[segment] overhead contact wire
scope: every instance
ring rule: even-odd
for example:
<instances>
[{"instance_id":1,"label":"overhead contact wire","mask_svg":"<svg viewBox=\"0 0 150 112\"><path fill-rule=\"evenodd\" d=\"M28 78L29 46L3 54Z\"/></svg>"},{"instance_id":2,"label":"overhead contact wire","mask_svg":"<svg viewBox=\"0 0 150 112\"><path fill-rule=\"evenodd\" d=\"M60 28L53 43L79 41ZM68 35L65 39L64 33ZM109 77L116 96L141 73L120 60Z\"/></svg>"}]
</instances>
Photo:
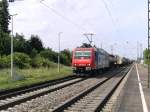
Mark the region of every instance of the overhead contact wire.
<instances>
[{"instance_id":1,"label":"overhead contact wire","mask_svg":"<svg viewBox=\"0 0 150 112\"><path fill-rule=\"evenodd\" d=\"M54 13L62 18L66 21L72 24L78 28L83 30L86 31L88 30L78 24L72 21L68 18L63 15L51 7L45 4L41 1L39 2L46 7Z\"/></svg>"},{"instance_id":2,"label":"overhead contact wire","mask_svg":"<svg viewBox=\"0 0 150 112\"><path fill-rule=\"evenodd\" d=\"M106 8L108 14L112 22L112 23L114 26L116 33L118 33L116 22L113 17L111 12L106 2L104 1L106 0L102 0L103 3L105 8Z\"/></svg>"}]
</instances>

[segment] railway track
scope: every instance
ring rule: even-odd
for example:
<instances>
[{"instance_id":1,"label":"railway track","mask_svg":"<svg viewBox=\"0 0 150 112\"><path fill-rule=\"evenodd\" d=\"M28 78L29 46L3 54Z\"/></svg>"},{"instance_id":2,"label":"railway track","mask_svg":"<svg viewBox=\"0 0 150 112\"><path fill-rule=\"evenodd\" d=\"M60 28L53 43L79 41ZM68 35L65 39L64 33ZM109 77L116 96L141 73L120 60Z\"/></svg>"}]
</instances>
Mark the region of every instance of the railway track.
<instances>
[{"instance_id":1,"label":"railway track","mask_svg":"<svg viewBox=\"0 0 150 112\"><path fill-rule=\"evenodd\" d=\"M128 68L119 73L114 76L112 76L105 80L101 82L100 82L87 90L86 90L72 98L73 99L70 99L64 103L57 107L53 110L51 111L56 112L63 112L61 111L68 112L97 112L101 111L104 106L107 102L113 93L121 82L129 71L130 69L130 67L128 67Z\"/></svg>"},{"instance_id":2,"label":"railway track","mask_svg":"<svg viewBox=\"0 0 150 112\"><path fill-rule=\"evenodd\" d=\"M95 85L99 85L99 81L101 84L103 83L111 77L115 74L119 74L125 68L121 68L119 69L114 71L110 71L106 73L105 73L104 77L88 78L87 79L79 78L66 81L63 82L55 85L47 86L46 88L38 89L36 87L36 92L33 88L34 92L32 90L28 92L22 94L22 92L18 94L15 94L15 96L8 95L9 97L2 98L2 100L0 100L0 110L4 110L4 109L8 112L12 112L17 111L15 112L29 111L33 111L31 112L37 111L41 112L42 111L56 111L57 108L61 106L60 105L66 101L67 101L75 95L81 93L85 90L87 90L87 91ZM109 78L107 78L108 76ZM40 108L39 106L40 104Z\"/></svg>"},{"instance_id":3,"label":"railway track","mask_svg":"<svg viewBox=\"0 0 150 112\"><path fill-rule=\"evenodd\" d=\"M11 89L1 90L0 93L0 100L6 97L10 97L16 94L20 93L21 95L21 91L23 94L25 92L29 92L33 90L34 89L39 89L53 85L65 82L66 81L72 80L78 77L75 76L73 75L70 76L67 76L63 78L53 80L42 82L36 84L20 87Z\"/></svg>"},{"instance_id":4,"label":"railway track","mask_svg":"<svg viewBox=\"0 0 150 112\"><path fill-rule=\"evenodd\" d=\"M40 84L38 85L34 85L32 88L32 86L27 88L21 89L19 89L15 91L15 89L13 90L9 90L7 91L6 89L6 95L4 91L0 93L0 110L4 109L8 109L7 108L21 103L32 99L43 95L57 90L68 86L79 82L85 80L86 80L86 79L74 77L75 76L71 77L73 76L69 77L65 78L67 79L63 78L58 80L51 81L46 83L42 83L40 86Z\"/></svg>"}]
</instances>

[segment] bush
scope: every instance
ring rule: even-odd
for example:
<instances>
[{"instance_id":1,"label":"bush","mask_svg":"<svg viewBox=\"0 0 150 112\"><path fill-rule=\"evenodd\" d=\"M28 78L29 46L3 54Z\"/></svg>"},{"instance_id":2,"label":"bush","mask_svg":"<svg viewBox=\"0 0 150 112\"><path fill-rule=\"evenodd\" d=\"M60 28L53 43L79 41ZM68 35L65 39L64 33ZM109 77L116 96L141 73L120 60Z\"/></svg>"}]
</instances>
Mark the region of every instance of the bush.
<instances>
[{"instance_id":1,"label":"bush","mask_svg":"<svg viewBox=\"0 0 150 112\"><path fill-rule=\"evenodd\" d=\"M50 63L49 60L44 58L39 55L38 55L34 58L33 59L31 63L32 67L38 68L41 67L50 67Z\"/></svg>"},{"instance_id":2,"label":"bush","mask_svg":"<svg viewBox=\"0 0 150 112\"><path fill-rule=\"evenodd\" d=\"M36 49L33 48L30 54L31 59L32 58L36 57L37 53L38 53Z\"/></svg>"},{"instance_id":3,"label":"bush","mask_svg":"<svg viewBox=\"0 0 150 112\"><path fill-rule=\"evenodd\" d=\"M30 57L26 54L22 53L14 53L14 65L17 67L22 69L23 68L29 68L30 66L31 61ZM10 55L9 54L9 56L10 56Z\"/></svg>"},{"instance_id":4,"label":"bush","mask_svg":"<svg viewBox=\"0 0 150 112\"><path fill-rule=\"evenodd\" d=\"M15 54L14 52L14 66L21 69L26 68L28 68L32 66L32 67L37 68L41 67L45 67L49 68L50 66L51 68L58 67L56 66L58 65L53 62L48 60L50 59L45 59L45 58L40 56L40 55L35 56L32 60L27 54L21 53L16 52ZM11 55L7 55L9 56L0 56L0 68L10 68L11 64Z\"/></svg>"},{"instance_id":5,"label":"bush","mask_svg":"<svg viewBox=\"0 0 150 112\"><path fill-rule=\"evenodd\" d=\"M30 66L31 60L29 56L23 53L14 53L14 61L13 59L14 66L22 69L23 68L29 68ZM11 55L7 55L9 56L1 56L0 59L0 68L10 68L11 64Z\"/></svg>"},{"instance_id":6,"label":"bush","mask_svg":"<svg viewBox=\"0 0 150 112\"><path fill-rule=\"evenodd\" d=\"M0 59L0 68L6 68L10 67L10 57L6 56L1 56Z\"/></svg>"},{"instance_id":7,"label":"bush","mask_svg":"<svg viewBox=\"0 0 150 112\"><path fill-rule=\"evenodd\" d=\"M50 49L46 49L46 50L40 52L40 56L44 58L49 60L50 61L57 62L57 58L58 54Z\"/></svg>"}]
</instances>

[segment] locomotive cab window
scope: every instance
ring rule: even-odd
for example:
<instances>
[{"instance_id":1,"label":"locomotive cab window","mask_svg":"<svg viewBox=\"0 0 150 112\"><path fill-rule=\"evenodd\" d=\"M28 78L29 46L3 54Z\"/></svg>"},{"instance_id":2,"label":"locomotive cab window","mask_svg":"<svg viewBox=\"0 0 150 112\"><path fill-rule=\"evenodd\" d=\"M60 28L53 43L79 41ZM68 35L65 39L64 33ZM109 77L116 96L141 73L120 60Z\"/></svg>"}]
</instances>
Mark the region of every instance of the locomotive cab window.
<instances>
[{"instance_id":1,"label":"locomotive cab window","mask_svg":"<svg viewBox=\"0 0 150 112\"><path fill-rule=\"evenodd\" d=\"M89 59L91 56L91 51L76 51L75 54L75 58L78 59L84 58L85 59Z\"/></svg>"}]
</instances>

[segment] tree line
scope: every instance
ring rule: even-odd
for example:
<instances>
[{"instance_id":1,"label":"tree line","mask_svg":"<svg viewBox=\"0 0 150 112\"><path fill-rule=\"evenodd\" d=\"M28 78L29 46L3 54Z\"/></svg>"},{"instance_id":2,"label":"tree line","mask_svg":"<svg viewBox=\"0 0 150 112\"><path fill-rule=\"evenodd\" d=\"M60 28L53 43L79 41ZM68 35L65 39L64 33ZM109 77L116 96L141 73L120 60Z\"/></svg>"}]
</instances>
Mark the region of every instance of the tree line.
<instances>
[{"instance_id":1,"label":"tree line","mask_svg":"<svg viewBox=\"0 0 150 112\"><path fill-rule=\"evenodd\" d=\"M150 64L150 50L146 49L144 51L144 63L146 64Z\"/></svg>"},{"instance_id":2,"label":"tree line","mask_svg":"<svg viewBox=\"0 0 150 112\"><path fill-rule=\"evenodd\" d=\"M54 51L50 48L46 48L44 47L42 42L39 37L40 36L35 35L31 35L30 39L26 40L24 36L24 35L16 33L17 34L13 37L14 49L14 65L20 68L38 67L49 67L53 64L50 62L54 62L57 63L58 59L58 53ZM4 43L1 47L0 45L1 50L0 55L0 68L3 68L10 67L10 39L11 39L10 35L7 35L6 34ZM65 65L70 66L71 64L71 52L69 49L65 49L60 52L60 63Z\"/></svg>"},{"instance_id":3,"label":"tree line","mask_svg":"<svg viewBox=\"0 0 150 112\"><path fill-rule=\"evenodd\" d=\"M16 33L13 37L14 49L14 65L17 67L21 68L38 67L50 67L54 65L53 61L54 62L57 63L57 59L58 53L49 48L44 47L42 42L39 36L37 35L32 35L31 34L30 39L26 40L24 35ZM10 17L8 9L8 4L7 0L3 0L1 1L0 2L0 68L3 68L10 67L10 60L11 42L11 38L10 31L8 27L10 22ZM71 51L67 49L64 50L60 52L60 63L66 65L71 65Z\"/></svg>"}]
</instances>

